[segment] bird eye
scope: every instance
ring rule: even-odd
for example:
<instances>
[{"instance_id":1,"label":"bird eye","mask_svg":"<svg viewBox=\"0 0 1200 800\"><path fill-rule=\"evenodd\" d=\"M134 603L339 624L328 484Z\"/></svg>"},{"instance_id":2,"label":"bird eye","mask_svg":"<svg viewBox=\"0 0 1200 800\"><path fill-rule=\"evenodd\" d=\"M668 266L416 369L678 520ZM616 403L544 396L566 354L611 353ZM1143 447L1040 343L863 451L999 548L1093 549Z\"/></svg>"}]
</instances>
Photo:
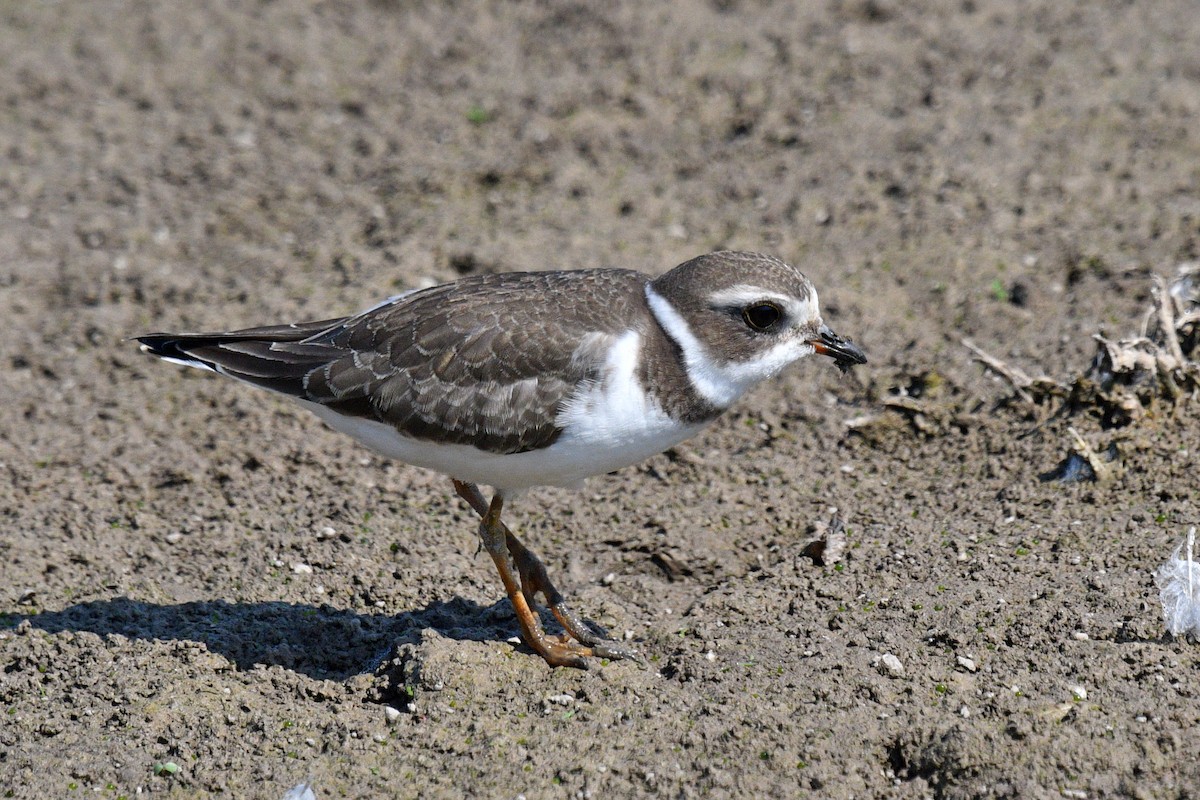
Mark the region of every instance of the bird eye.
<instances>
[{"instance_id":1,"label":"bird eye","mask_svg":"<svg viewBox=\"0 0 1200 800\"><path fill-rule=\"evenodd\" d=\"M782 317L782 312L778 306L770 303L758 303L745 308L742 315L746 324L755 331L766 331L776 324Z\"/></svg>"}]
</instances>

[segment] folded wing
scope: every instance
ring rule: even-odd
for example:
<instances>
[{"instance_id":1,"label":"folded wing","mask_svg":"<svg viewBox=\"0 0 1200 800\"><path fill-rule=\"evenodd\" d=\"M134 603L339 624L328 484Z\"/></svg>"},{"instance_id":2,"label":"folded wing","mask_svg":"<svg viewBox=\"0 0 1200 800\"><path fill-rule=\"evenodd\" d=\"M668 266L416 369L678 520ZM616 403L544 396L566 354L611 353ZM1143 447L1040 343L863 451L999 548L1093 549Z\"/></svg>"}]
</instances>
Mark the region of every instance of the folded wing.
<instances>
[{"instance_id":1,"label":"folded wing","mask_svg":"<svg viewBox=\"0 0 1200 800\"><path fill-rule=\"evenodd\" d=\"M184 334L159 333L138 337L145 350L170 361L211 370L266 389L323 405L342 413L380 421L413 438L474 446L494 453L517 453L549 446L559 436L558 413L581 383L598 379L611 341L638 317L645 280L640 274L616 269L557 273L514 273L480 276L402 296L354 317L218 333ZM594 302L597 291L606 302Z\"/></svg>"}]
</instances>

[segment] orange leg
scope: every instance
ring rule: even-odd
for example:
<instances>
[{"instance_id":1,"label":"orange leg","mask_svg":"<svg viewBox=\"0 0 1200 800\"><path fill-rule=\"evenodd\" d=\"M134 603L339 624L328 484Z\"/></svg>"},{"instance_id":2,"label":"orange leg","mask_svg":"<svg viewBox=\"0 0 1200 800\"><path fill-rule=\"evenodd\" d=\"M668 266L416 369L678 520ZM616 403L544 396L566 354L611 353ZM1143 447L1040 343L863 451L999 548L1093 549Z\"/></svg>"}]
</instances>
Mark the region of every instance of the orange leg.
<instances>
[{"instance_id":1,"label":"orange leg","mask_svg":"<svg viewBox=\"0 0 1200 800\"><path fill-rule=\"evenodd\" d=\"M544 566L535 554L523 545L501 520L503 498L498 492L488 504L476 485L454 480L455 490L481 517L479 533L485 549L493 559L517 616L523 640L552 666L569 666L587 669L586 657L593 656L605 658L641 660L635 652L597 634L568 607L563 596L551 582ZM567 633L560 637L550 637L545 634L535 609L535 597L539 591L543 594L551 611ZM510 564L510 556L519 576L519 584Z\"/></svg>"}]
</instances>

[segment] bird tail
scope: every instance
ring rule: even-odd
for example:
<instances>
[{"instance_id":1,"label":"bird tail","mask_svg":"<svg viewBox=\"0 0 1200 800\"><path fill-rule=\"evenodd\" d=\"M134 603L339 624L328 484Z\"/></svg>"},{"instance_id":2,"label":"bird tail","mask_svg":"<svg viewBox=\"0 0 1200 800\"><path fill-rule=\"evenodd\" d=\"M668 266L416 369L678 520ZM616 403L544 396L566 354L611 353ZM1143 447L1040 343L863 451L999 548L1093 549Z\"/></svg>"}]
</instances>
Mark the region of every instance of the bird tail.
<instances>
[{"instance_id":1,"label":"bird tail","mask_svg":"<svg viewBox=\"0 0 1200 800\"><path fill-rule=\"evenodd\" d=\"M303 396L305 392L305 377L314 370L334 360L345 352L320 336L345 322L346 317L316 322L262 327L222 333L154 333L136 337L143 350L167 361L219 373L273 391L292 396Z\"/></svg>"}]
</instances>

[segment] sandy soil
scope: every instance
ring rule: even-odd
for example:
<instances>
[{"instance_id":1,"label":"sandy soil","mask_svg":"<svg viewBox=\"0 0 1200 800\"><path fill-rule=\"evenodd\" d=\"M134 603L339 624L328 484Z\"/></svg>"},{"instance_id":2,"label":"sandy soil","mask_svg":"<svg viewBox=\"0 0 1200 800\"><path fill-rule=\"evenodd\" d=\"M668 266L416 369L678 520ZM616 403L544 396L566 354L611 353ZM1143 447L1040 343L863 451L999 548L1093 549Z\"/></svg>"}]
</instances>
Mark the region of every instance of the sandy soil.
<instances>
[{"instance_id":1,"label":"sandy soil","mask_svg":"<svg viewBox=\"0 0 1200 800\"><path fill-rule=\"evenodd\" d=\"M0 473L0 797L275 797L309 777L319 797L1196 797L1200 792L1200 649L1166 637L1151 574L1200 515L1195 463L1200 437L1195 408L1158 409L1133 425L1106 427L1098 414L1023 404L972 359L963 337L1028 372L1067 380L1087 369L1097 332L1133 334L1149 301L1150 277L1200 253L1200 16L1191 2L683 2L652 4L323 2L5 3L0 15ZM284 401L144 357L125 338L146 330L218 328L349 313L394 292L476 271L621 265L658 273L695 254L723 247L771 251L803 267L819 286L829 321L868 350L872 363L843 379L829 364L805 363L756 392L696 441L575 492L534 491L513 505L510 517L585 615L639 645L650 661L551 671L524 647L468 514L441 477L375 458ZM1069 425L1100 451L1116 443L1123 475L1108 484L1039 482L1070 450ZM833 506L849 523L847 551L837 565L817 566L801 551Z\"/></svg>"}]
</instances>

